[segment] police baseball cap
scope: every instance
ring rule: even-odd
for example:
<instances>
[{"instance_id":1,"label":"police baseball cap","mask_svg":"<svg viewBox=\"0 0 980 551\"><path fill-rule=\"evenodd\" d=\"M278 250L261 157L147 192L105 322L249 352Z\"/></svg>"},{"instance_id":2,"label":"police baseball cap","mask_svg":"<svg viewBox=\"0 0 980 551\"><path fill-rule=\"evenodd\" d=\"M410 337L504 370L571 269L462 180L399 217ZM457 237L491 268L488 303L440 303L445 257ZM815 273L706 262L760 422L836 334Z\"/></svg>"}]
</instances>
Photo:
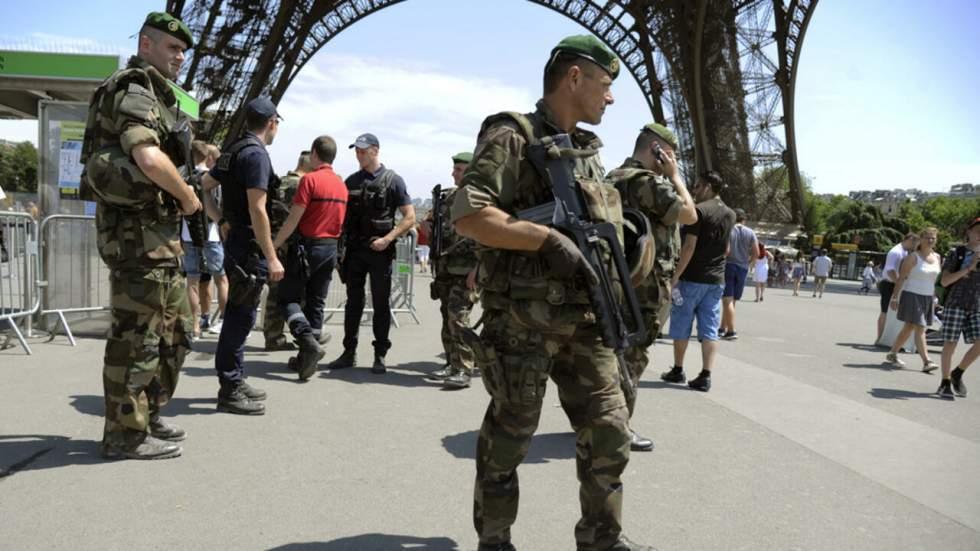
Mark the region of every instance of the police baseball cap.
<instances>
[{"instance_id":1,"label":"police baseball cap","mask_svg":"<svg viewBox=\"0 0 980 551\"><path fill-rule=\"evenodd\" d=\"M349 149L353 148L366 149L373 146L376 147L381 147L378 138L374 135L370 133L366 133L357 137L355 141L349 147Z\"/></svg>"},{"instance_id":2,"label":"police baseball cap","mask_svg":"<svg viewBox=\"0 0 980 551\"><path fill-rule=\"evenodd\" d=\"M267 118L277 117L278 119L282 119L277 110L276 106L268 96L260 96L249 101L246 106L247 110L260 116Z\"/></svg>"}]
</instances>

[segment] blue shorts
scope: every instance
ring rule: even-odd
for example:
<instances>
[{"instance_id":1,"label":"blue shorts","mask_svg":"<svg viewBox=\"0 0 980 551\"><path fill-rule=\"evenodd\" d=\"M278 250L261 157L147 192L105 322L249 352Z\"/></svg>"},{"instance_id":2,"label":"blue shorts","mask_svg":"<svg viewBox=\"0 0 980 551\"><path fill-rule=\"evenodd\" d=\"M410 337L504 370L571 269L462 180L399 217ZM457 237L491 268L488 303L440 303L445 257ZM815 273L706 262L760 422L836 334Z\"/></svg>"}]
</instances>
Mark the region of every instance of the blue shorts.
<instances>
[{"instance_id":1,"label":"blue shorts","mask_svg":"<svg viewBox=\"0 0 980 551\"><path fill-rule=\"evenodd\" d=\"M721 319L721 301L723 289L722 284L706 284L690 282L681 280L678 285L684 302L680 305L673 305L671 311L669 336L674 340L686 340L690 338L692 331L692 325L696 317L699 338L705 340L719 340L718 331Z\"/></svg>"},{"instance_id":2,"label":"blue shorts","mask_svg":"<svg viewBox=\"0 0 980 551\"><path fill-rule=\"evenodd\" d=\"M725 268L725 284L723 293L723 297L734 297L734 300L740 300L743 294L746 280L748 273L748 269L729 262Z\"/></svg>"},{"instance_id":3,"label":"blue shorts","mask_svg":"<svg viewBox=\"0 0 980 551\"><path fill-rule=\"evenodd\" d=\"M208 242L204 248L204 258L206 271L213 276L223 276L225 273L223 265L224 261L224 249L221 242ZM198 248L187 242L182 243L185 253L183 260L183 270L188 277L195 278L200 278L201 274L199 263Z\"/></svg>"}]
</instances>

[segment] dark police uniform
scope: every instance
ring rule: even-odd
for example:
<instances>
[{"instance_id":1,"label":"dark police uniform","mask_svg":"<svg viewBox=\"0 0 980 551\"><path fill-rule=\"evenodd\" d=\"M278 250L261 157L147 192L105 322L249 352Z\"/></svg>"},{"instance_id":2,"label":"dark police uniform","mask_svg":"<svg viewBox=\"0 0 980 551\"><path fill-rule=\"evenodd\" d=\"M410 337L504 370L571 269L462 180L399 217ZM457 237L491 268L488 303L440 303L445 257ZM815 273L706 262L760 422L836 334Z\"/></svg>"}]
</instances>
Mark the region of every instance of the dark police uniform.
<instances>
[{"instance_id":1,"label":"dark police uniform","mask_svg":"<svg viewBox=\"0 0 980 551\"><path fill-rule=\"evenodd\" d=\"M254 134L249 132L224 153L209 175L220 182L224 199L222 214L231 227L225 243L225 269L229 276L229 298L215 356L215 363L221 387L219 394L219 409L222 397L229 397L238 392L244 392L251 400L264 399L264 393L248 386L244 381L244 348L246 339L256 320L257 301L239 300L240 295L245 294L243 287L248 284L237 276L243 271L259 280L266 280L268 276L267 262L256 243L248 204L247 189L260 189L267 193L278 188L278 177L274 174L269 156L264 143Z\"/></svg>"},{"instance_id":2,"label":"dark police uniform","mask_svg":"<svg viewBox=\"0 0 980 551\"><path fill-rule=\"evenodd\" d=\"M384 356L392 345L388 337L391 321L389 301L391 289L392 265L396 244L392 243L386 250L378 252L370 249L370 243L374 238L383 237L395 227L395 213L398 208L412 204L404 180L393 171L382 166L377 172L371 173L362 169L348 177L345 182L349 193L347 213L344 226L344 240L346 249L343 266L347 292L347 301L345 309L345 335L343 344L346 351L355 351L357 347L359 326L365 302L365 282L370 273L373 313L373 344L376 356Z\"/></svg>"}]
</instances>

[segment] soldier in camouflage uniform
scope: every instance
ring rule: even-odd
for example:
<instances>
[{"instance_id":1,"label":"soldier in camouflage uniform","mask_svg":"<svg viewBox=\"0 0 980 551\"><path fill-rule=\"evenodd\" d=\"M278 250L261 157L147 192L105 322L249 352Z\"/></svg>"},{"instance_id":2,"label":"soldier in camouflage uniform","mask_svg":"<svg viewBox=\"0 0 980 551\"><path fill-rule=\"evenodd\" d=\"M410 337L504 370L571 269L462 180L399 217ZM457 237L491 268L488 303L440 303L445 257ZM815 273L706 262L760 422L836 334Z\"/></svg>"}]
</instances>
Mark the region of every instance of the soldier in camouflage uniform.
<instances>
[{"instance_id":1,"label":"soldier in camouflage uniform","mask_svg":"<svg viewBox=\"0 0 980 551\"><path fill-rule=\"evenodd\" d=\"M192 37L186 25L166 13L149 13L139 33L138 54L99 86L90 104L81 159L85 166L82 182L82 198L97 202L96 219L99 253L110 269L112 319L104 360L105 423L101 454L112 459L159 459L179 456L182 448L173 442L185 439L185 431L160 419L160 408L173 396L182 364L190 345L192 318L180 265L180 214L190 215L202 208L194 192L181 178L175 165L185 162L173 132L179 116L176 98L168 79L175 78L184 59L184 51L192 46Z\"/></svg>"},{"instance_id":2,"label":"soldier in camouflage uniform","mask_svg":"<svg viewBox=\"0 0 980 551\"><path fill-rule=\"evenodd\" d=\"M455 232L452 224L451 205L457 190L453 189L443 198L441 215L442 225L441 248L432 262L434 279L431 285L431 296L441 302L442 326L441 336L447 360L445 368L432 373L432 377L443 382L444 387L448 389L469 388L474 366L473 350L462 338L462 331L470 326L470 314L477 299L475 288L476 265L475 244L472 240L463 238ZM462 152L453 157L453 177L455 186L459 186L464 172L472 160L472 153Z\"/></svg>"},{"instance_id":3,"label":"soldier in camouflage uniform","mask_svg":"<svg viewBox=\"0 0 980 551\"><path fill-rule=\"evenodd\" d=\"M547 136L568 132L578 154L575 158L575 174L593 217L622 224L622 211L617 190L607 182L597 154L601 143L595 135L576 126L579 121L598 125L607 106L613 102L610 87L619 70L619 61L592 35L565 38L554 49L544 71L544 97L533 114L502 113L488 118L482 126L473 160L451 207L457 231L485 246L478 249L478 278L485 325L479 338L469 332L484 384L491 397L478 438L474 520L482 551L516 549L510 541L510 527L516 520L519 493L517 469L526 455L541 412L548 377L557 384L560 401L577 434L576 455L582 515L574 530L578 550L644 550L652 548L630 542L621 532L622 487L621 475L629 460L628 412L621 388L614 351L604 347L589 297L589 286L596 283L596 275L572 239L551 228L515 218L516 212L554 200L550 186L526 158L525 147Z\"/></svg>"},{"instance_id":4,"label":"soldier in camouflage uniform","mask_svg":"<svg viewBox=\"0 0 980 551\"><path fill-rule=\"evenodd\" d=\"M653 270L636 288L648 334L646 341L626 350L627 365L634 382L638 383L649 361L648 349L653 343L661 328L660 311L670 303L670 283L680 251L677 235L678 223L689 224L696 222L694 203L677 168L675 152L677 144L674 134L664 126L655 123L644 126L636 140L633 156L627 158L621 166L608 175L620 193L624 206L638 209L650 220L656 245L657 256ZM631 430L631 450L636 451L651 451L654 446L653 442ZM635 397L627 403L631 418L635 408Z\"/></svg>"},{"instance_id":5,"label":"soldier in camouflage uniform","mask_svg":"<svg viewBox=\"0 0 980 551\"><path fill-rule=\"evenodd\" d=\"M279 299L278 282L269 282L267 294L263 311L263 329L266 351L292 350L296 347L288 341L284 333L285 321ZM301 179L310 169L310 151L301 151L295 170L290 171L280 179L280 186L279 190L282 202L286 205L291 205L293 197ZM287 258L285 249L276 252L280 258Z\"/></svg>"}]
</instances>

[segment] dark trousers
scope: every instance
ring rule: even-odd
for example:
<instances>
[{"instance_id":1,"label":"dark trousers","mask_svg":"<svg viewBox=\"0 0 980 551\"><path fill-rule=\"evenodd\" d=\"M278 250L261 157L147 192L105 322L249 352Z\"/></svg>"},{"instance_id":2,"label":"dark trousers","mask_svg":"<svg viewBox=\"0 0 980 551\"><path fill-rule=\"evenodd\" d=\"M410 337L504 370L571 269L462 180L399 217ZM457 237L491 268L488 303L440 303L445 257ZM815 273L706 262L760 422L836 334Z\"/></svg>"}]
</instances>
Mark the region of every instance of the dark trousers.
<instances>
[{"instance_id":1,"label":"dark trousers","mask_svg":"<svg viewBox=\"0 0 980 551\"><path fill-rule=\"evenodd\" d=\"M298 338L303 335L318 333L322 329L324 303L335 266L337 254L336 243L324 244L304 245L309 266L309 274L305 278L296 265L297 259L292 246L289 251L285 277L280 286L280 298L286 321L293 336Z\"/></svg>"},{"instance_id":2,"label":"dark trousers","mask_svg":"<svg viewBox=\"0 0 980 551\"><path fill-rule=\"evenodd\" d=\"M215 364L222 389L230 389L237 385L244 377L244 354L245 342L256 320L256 306L244 306L228 301L215 355ZM252 248L250 236L238 235L234 230L225 243L225 271L230 274L235 265L245 266L248 262ZM264 278L268 276L267 264L264 258L260 255L255 267L260 277ZM235 285L234 281L230 279L230 285ZM230 296L235 293L230 289Z\"/></svg>"},{"instance_id":3,"label":"dark trousers","mask_svg":"<svg viewBox=\"0 0 980 551\"><path fill-rule=\"evenodd\" d=\"M344 263L347 298L345 310L345 335L343 345L346 350L353 350L357 348L359 327L365 303L365 284L369 273L372 297L374 346L376 354L383 355L390 349L391 343L388 337L391 323L390 299L392 275L393 243L388 250L380 252L373 251L365 246L352 247L348 249Z\"/></svg>"}]
</instances>

